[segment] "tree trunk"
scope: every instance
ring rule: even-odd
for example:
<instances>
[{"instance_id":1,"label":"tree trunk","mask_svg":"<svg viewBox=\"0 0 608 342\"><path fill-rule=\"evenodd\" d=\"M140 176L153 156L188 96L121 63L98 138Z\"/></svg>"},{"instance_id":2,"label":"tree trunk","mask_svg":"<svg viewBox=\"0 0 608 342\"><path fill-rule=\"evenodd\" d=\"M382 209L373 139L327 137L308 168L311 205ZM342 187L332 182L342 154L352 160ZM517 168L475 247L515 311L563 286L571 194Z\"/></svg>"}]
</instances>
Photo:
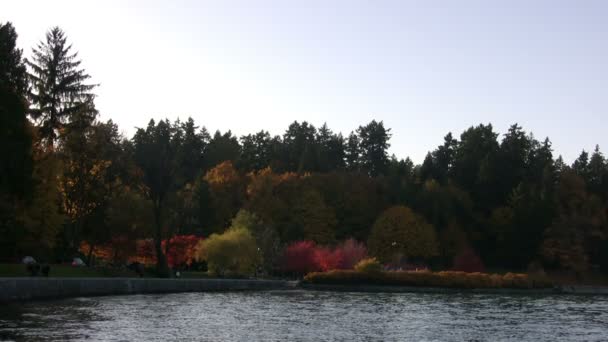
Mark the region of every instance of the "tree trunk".
<instances>
[{"instance_id":1,"label":"tree trunk","mask_svg":"<svg viewBox=\"0 0 608 342\"><path fill-rule=\"evenodd\" d=\"M90 244L90 246L87 257L87 266L92 266L91 263L93 253L94 249L94 244Z\"/></svg>"},{"instance_id":2,"label":"tree trunk","mask_svg":"<svg viewBox=\"0 0 608 342\"><path fill-rule=\"evenodd\" d=\"M155 204L154 210L155 222L156 225L155 230L154 242L157 261L156 267L158 276L164 278L169 277L169 272L166 258L164 253L162 249L162 231L161 208L160 201L159 203Z\"/></svg>"}]
</instances>

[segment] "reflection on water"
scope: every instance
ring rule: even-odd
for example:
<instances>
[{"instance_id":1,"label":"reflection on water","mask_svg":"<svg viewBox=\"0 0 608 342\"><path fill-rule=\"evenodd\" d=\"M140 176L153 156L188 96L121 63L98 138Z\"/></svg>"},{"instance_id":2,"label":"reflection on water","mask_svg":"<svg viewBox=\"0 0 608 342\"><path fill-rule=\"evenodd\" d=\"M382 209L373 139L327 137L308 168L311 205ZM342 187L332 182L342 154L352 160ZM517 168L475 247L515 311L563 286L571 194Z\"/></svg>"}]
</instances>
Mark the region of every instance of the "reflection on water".
<instances>
[{"instance_id":1,"label":"reflection on water","mask_svg":"<svg viewBox=\"0 0 608 342\"><path fill-rule=\"evenodd\" d=\"M269 292L200 293L83 298L0 307L0 340L83 340L142 341L192 340L201 341L310 341L333 340L366 341L552 341L560 340L603 341L608 340L608 298L575 296L513 296L480 294L350 293L293 291L273 291Z\"/></svg>"}]
</instances>

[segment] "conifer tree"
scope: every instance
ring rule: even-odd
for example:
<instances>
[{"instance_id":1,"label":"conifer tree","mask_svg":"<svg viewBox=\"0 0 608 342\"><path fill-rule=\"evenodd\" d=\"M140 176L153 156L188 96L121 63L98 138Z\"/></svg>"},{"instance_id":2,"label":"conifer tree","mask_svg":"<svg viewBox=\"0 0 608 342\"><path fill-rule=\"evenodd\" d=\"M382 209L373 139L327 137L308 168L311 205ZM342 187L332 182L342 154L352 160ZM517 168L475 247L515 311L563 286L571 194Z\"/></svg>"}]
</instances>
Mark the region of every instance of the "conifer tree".
<instances>
[{"instance_id":1,"label":"conifer tree","mask_svg":"<svg viewBox=\"0 0 608 342\"><path fill-rule=\"evenodd\" d=\"M72 52L72 45L67 43L67 38L64 32L58 27L54 27L47 32L45 41L41 41L33 51L33 57L31 61L26 61L29 71L29 77L31 89L28 96L31 103L30 116L40 127L40 136L51 149L60 135L61 130L69 122L87 123L91 124L96 114L92 103L94 96L91 92L96 86L95 84L86 84L90 77L80 66L81 62L76 52Z\"/></svg>"}]
</instances>

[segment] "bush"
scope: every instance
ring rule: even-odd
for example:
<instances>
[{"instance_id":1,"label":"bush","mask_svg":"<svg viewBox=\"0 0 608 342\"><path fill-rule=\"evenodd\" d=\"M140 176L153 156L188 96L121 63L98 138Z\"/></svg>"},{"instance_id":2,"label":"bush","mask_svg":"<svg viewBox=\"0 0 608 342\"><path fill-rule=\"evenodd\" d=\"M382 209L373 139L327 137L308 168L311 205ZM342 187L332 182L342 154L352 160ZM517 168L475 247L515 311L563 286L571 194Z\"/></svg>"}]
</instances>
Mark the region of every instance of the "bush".
<instances>
[{"instance_id":1,"label":"bush","mask_svg":"<svg viewBox=\"0 0 608 342\"><path fill-rule=\"evenodd\" d=\"M510 288L515 289L548 288L553 284L545 277L531 277L526 274L520 274L508 273L504 275L483 273L476 272L472 273L453 271L432 272L428 271L402 271L380 272L365 272L361 270L349 271L334 270L329 272L317 273L310 273L304 278L304 282L315 284L360 285L379 285L427 287L460 288L464 289L473 288ZM359 264L374 264L366 259Z\"/></svg>"},{"instance_id":2,"label":"bush","mask_svg":"<svg viewBox=\"0 0 608 342\"><path fill-rule=\"evenodd\" d=\"M305 274L309 272L322 270L319 267L317 262L316 247L315 243L311 241L299 241L294 243L293 243L286 248L282 258L282 270L288 272L299 274Z\"/></svg>"},{"instance_id":3,"label":"bush","mask_svg":"<svg viewBox=\"0 0 608 342\"><path fill-rule=\"evenodd\" d=\"M481 259L475 252L472 248L466 248L456 256L453 261L453 271L472 272L484 272L485 268L483 263Z\"/></svg>"},{"instance_id":4,"label":"bush","mask_svg":"<svg viewBox=\"0 0 608 342\"><path fill-rule=\"evenodd\" d=\"M339 252L341 256L341 261L337 268L340 269L353 269L357 263L364 259L368 256L367 249L363 243L358 242L352 238L345 241L336 248L336 252Z\"/></svg>"},{"instance_id":5,"label":"bush","mask_svg":"<svg viewBox=\"0 0 608 342\"><path fill-rule=\"evenodd\" d=\"M376 258L367 258L362 260L355 265L355 271L367 274L379 273L382 272L382 266L378 261Z\"/></svg>"},{"instance_id":6,"label":"bush","mask_svg":"<svg viewBox=\"0 0 608 342\"><path fill-rule=\"evenodd\" d=\"M259 257L255 240L249 231L244 228L231 228L222 234L213 234L206 240L200 241L196 249L196 259L199 261L206 260L210 273L220 276L229 275L248 275L253 273L255 267L259 262Z\"/></svg>"}]
</instances>

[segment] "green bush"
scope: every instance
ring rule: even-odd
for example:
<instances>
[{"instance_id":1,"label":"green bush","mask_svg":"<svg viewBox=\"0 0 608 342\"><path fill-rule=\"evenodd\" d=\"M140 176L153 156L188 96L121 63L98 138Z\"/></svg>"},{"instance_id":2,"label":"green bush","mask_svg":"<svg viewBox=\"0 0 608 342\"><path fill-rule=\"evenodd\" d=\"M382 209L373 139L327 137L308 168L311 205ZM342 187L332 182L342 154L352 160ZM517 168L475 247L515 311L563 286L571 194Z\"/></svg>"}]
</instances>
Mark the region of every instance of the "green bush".
<instances>
[{"instance_id":1,"label":"green bush","mask_svg":"<svg viewBox=\"0 0 608 342\"><path fill-rule=\"evenodd\" d=\"M310 273L304 278L305 282L313 284L366 285L385 285L423 287L466 288L508 288L515 289L546 288L554 286L547 277L533 277L523 274L508 273L504 275L484 273L470 273L454 271L431 272L427 271L415 271L364 272L360 270L333 270L335 271Z\"/></svg>"},{"instance_id":2,"label":"green bush","mask_svg":"<svg viewBox=\"0 0 608 342\"><path fill-rule=\"evenodd\" d=\"M369 274L382 272L383 268L376 258L365 258L360 261L355 265L354 269L358 272Z\"/></svg>"}]
</instances>

